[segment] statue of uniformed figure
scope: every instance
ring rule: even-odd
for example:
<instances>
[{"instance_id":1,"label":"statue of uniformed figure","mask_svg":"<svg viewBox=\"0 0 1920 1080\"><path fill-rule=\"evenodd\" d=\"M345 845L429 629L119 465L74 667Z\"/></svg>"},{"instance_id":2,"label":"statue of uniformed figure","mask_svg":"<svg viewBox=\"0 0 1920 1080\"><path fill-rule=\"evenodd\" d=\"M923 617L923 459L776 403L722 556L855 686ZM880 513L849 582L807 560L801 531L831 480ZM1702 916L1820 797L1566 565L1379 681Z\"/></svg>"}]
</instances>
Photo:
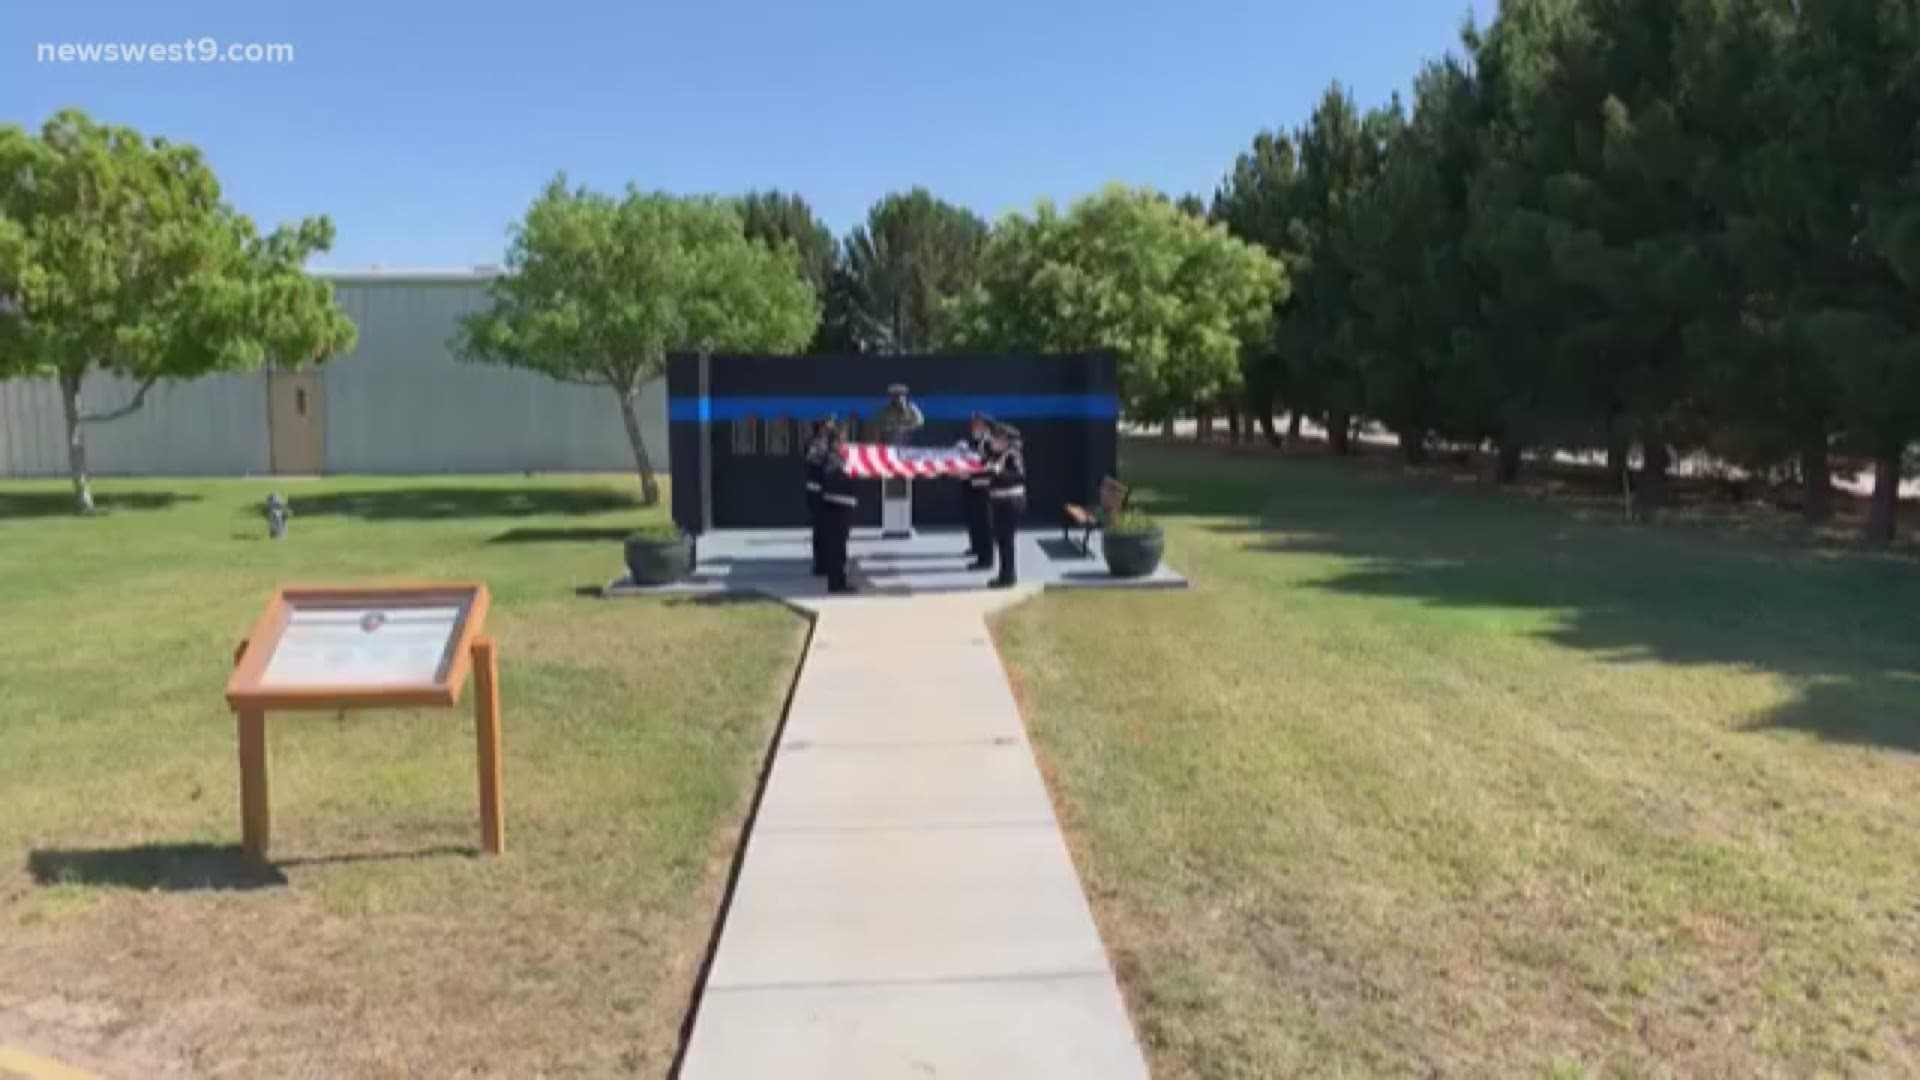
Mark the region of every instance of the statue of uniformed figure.
<instances>
[{"instance_id":1,"label":"statue of uniformed figure","mask_svg":"<svg viewBox=\"0 0 1920 1080\"><path fill-rule=\"evenodd\" d=\"M909 388L902 384L894 384L888 388L888 402L876 416L875 421L877 441L886 445L904 445L913 434L925 425L923 412L908 399Z\"/></svg>"},{"instance_id":2,"label":"statue of uniformed figure","mask_svg":"<svg viewBox=\"0 0 1920 1080\"><path fill-rule=\"evenodd\" d=\"M888 387L888 403L876 414L874 424L876 441L883 445L902 446L909 442L913 434L924 426L924 416L921 410L909 400L907 387L901 383ZM911 481L904 478L888 478L881 483L883 536L895 538L911 536Z\"/></svg>"}]
</instances>

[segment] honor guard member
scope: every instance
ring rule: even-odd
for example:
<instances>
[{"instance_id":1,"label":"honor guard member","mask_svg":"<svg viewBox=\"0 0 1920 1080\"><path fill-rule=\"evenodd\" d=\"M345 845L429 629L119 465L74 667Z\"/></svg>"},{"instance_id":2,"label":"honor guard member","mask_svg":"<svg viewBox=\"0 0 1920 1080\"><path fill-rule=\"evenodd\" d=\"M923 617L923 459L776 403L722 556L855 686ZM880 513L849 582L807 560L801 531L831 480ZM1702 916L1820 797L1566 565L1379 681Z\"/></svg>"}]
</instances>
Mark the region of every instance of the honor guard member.
<instances>
[{"instance_id":1,"label":"honor guard member","mask_svg":"<svg viewBox=\"0 0 1920 1080\"><path fill-rule=\"evenodd\" d=\"M997 425L991 434L989 444L991 457L988 466L992 529L998 552L999 574L990 584L995 588L1008 588L1017 584L1015 545L1019 524L1026 508L1026 492L1024 463L1018 430L1006 425Z\"/></svg>"},{"instance_id":2,"label":"honor guard member","mask_svg":"<svg viewBox=\"0 0 1920 1080\"><path fill-rule=\"evenodd\" d=\"M994 566L994 545L988 494L991 476L983 469L964 478L963 505L969 540L968 554L974 560L971 567L975 570L991 570ZM976 410L972 415L969 434L959 447L971 452L984 464L989 457L989 438L992 420Z\"/></svg>"},{"instance_id":3,"label":"honor guard member","mask_svg":"<svg viewBox=\"0 0 1920 1080\"><path fill-rule=\"evenodd\" d=\"M822 554L829 592L843 594L857 591L847 580L848 562L848 542L857 501L853 479L847 473L844 442L837 426L828 428L828 451L825 459L822 479L821 512L823 544Z\"/></svg>"},{"instance_id":4,"label":"honor guard member","mask_svg":"<svg viewBox=\"0 0 1920 1080\"><path fill-rule=\"evenodd\" d=\"M811 569L815 576L826 574L826 566L823 560L823 523L821 501L828 448L827 430L833 422L831 418L813 423L809 441L805 451L805 488L811 535Z\"/></svg>"}]
</instances>

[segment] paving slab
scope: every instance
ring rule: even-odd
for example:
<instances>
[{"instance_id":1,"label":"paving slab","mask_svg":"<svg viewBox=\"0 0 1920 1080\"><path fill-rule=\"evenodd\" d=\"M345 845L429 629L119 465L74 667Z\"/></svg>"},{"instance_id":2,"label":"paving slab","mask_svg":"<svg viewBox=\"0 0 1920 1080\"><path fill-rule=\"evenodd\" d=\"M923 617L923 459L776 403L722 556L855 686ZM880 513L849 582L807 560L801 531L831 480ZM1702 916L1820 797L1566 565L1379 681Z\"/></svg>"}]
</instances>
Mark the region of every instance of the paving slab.
<instances>
[{"instance_id":1,"label":"paving slab","mask_svg":"<svg viewBox=\"0 0 1920 1080\"><path fill-rule=\"evenodd\" d=\"M899 746L811 746L783 753L779 772L769 780L756 835L782 831L821 829L898 829L929 825L969 825L1054 822L1049 796L1033 768L1029 747L1010 738L1004 741L967 741Z\"/></svg>"},{"instance_id":2,"label":"paving slab","mask_svg":"<svg viewBox=\"0 0 1920 1080\"><path fill-rule=\"evenodd\" d=\"M680 1075L688 1080L903 1077L1072 1080L1145 1077L1146 1066L984 617L1032 592L1008 592L972 590L899 597L788 597L815 613L815 626L700 999Z\"/></svg>"},{"instance_id":3,"label":"paving slab","mask_svg":"<svg viewBox=\"0 0 1920 1080\"><path fill-rule=\"evenodd\" d=\"M865 716L821 695L813 695L807 702L809 709L819 709L819 715L802 723L789 723L781 738L781 749L813 747L893 747L957 745L995 741L1026 742L1026 732L995 713L993 706L933 698L915 705L915 711L907 716Z\"/></svg>"},{"instance_id":4,"label":"paving slab","mask_svg":"<svg viewBox=\"0 0 1920 1080\"><path fill-rule=\"evenodd\" d=\"M926 828L840 832L773 832L757 835L708 983L708 990L749 987L774 988L1098 974L1109 969L1076 877L1051 822L1042 819L987 828Z\"/></svg>"},{"instance_id":5,"label":"paving slab","mask_svg":"<svg viewBox=\"0 0 1920 1080\"><path fill-rule=\"evenodd\" d=\"M1147 1074L1135 1048L1113 1037L1114 1025L1125 1022L1124 1009L1110 978L1102 974L1053 978L788 989L773 992L725 991L710 994L702 1003L702 1025L694 1032L692 1056L711 1077L833 1077L848 1080L895 1080L899 1078L1007 1078L1098 1077L1107 1080L1138 1080ZM753 1032L755 1038L729 1039L729 1032Z\"/></svg>"}]
</instances>

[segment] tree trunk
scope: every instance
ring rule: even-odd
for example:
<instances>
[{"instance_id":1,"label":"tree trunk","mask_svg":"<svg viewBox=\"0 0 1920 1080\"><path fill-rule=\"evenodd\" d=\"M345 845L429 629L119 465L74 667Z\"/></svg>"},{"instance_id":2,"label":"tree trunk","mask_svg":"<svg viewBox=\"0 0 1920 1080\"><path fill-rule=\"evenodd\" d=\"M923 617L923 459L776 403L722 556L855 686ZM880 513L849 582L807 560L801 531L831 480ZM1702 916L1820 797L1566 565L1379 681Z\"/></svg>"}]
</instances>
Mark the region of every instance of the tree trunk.
<instances>
[{"instance_id":1,"label":"tree trunk","mask_svg":"<svg viewBox=\"0 0 1920 1080\"><path fill-rule=\"evenodd\" d=\"M1275 395L1265 379L1249 381L1247 389L1248 428L1250 429L1257 423L1260 431L1269 443L1276 447L1281 445L1274 414L1276 402ZM1249 438L1254 437L1249 429Z\"/></svg>"},{"instance_id":2,"label":"tree trunk","mask_svg":"<svg viewBox=\"0 0 1920 1080\"><path fill-rule=\"evenodd\" d=\"M1176 436L1176 418L1170 415L1164 421L1163 432L1163 436L1170 439Z\"/></svg>"},{"instance_id":3,"label":"tree trunk","mask_svg":"<svg viewBox=\"0 0 1920 1080\"><path fill-rule=\"evenodd\" d=\"M1656 433L1647 437L1643 442L1643 453L1636 502L1637 508L1643 513L1665 506L1669 502L1671 452L1663 437Z\"/></svg>"},{"instance_id":4,"label":"tree trunk","mask_svg":"<svg viewBox=\"0 0 1920 1080\"><path fill-rule=\"evenodd\" d=\"M1427 434L1424 430L1415 430L1398 432L1399 447L1406 463L1410 465L1421 465L1428 461Z\"/></svg>"},{"instance_id":5,"label":"tree trunk","mask_svg":"<svg viewBox=\"0 0 1920 1080\"><path fill-rule=\"evenodd\" d=\"M1196 408L1196 439L1200 442L1208 442L1212 441L1214 410L1211 405L1201 405Z\"/></svg>"},{"instance_id":6,"label":"tree trunk","mask_svg":"<svg viewBox=\"0 0 1920 1080\"><path fill-rule=\"evenodd\" d=\"M1832 513L1833 492L1832 473L1826 436L1823 432L1805 441L1800 458L1803 488L1803 515L1807 521L1817 524L1830 520Z\"/></svg>"},{"instance_id":7,"label":"tree trunk","mask_svg":"<svg viewBox=\"0 0 1920 1080\"><path fill-rule=\"evenodd\" d=\"M1522 445L1516 440L1504 436L1498 440L1495 473L1495 481L1501 485L1509 485L1519 482L1522 461Z\"/></svg>"},{"instance_id":8,"label":"tree trunk","mask_svg":"<svg viewBox=\"0 0 1920 1080\"><path fill-rule=\"evenodd\" d=\"M83 422L81 416L81 387L85 372L63 372L59 376L63 408L67 432L69 464L76 511L83 514L91 514L95 509L88 472Z\"/></svg>"},{"instance_id":9,"label":"tree trunk","mask_svg":"<svg viewBox=\"0 0 1920 1080\"><path fill-rule=\"evenodd\" d=\"M1236 407L1229 409L1227 413L1229 442L1237 446L1243 442L1244 426L1243 415L1240 409Z\"/></svg>"},{"instance_id":10,"label":"tree trunk","mask_svg":"<svg viewBox=\"0 0 1920 1080\"><path fill-rule=\"evenodd\" d=\"M1289 421L1286 439L1289 444L1298 443L1302 436L1302 414L1297 410L1290 410L1289 415Z\"/></svg>"},{"instance_id":11,"label":"tree trunk","mask_svg":"<svg viewBox=\"0 0 1920 1080\"><path fill-rule=\"evenodd\" d=\"M640 425L635 412L635 400L639 393L638 388L623 390L615 389L620 401L621 413L631 448L634 455L641 486L643 505L654 506L660 502L659 485L645 445Z\"/></svg>"},{"instance_id":12,"label":"tree trunk","mask_svg":"<svg viewBox=\"0 0 1920 1080\"><path fill-rule=\"evenodd\" d=\"M1328 413L1325 420L1327 440L1330 449L1335 455L1344 456L1350 453L1350 416L1342 411L1333 411Z\"/></svg>"},{"instance_id":13,"label":"tree trunk","mask_svg":"<svg viewBox=\"0 0 1920 1080\"><path fill-rule=\"evenodd\" d=\"M1258 410L1258 422L1266 440L1272 447L1278 447L1282 445L1282 438L1277 429L1271 406Z\"/></svg>"},{"instance_id":14,"label":"tree trunk","mask_svg":"<svg viewBox=\"0 0 1920 1080\"><path fill-rule=\"evenodd\" d=\"M1610 427L1606 450L1606 478L1609 491L1617 492L1625 490L1629 465L1629 458L1631 443L1627 433L1615 425Z\"/></svg>"},{"instance_id":15,"label":"tree trunk","mask_svg":"<svg viewBox=\"0 0 1920 1080\"><path fill-rule=\"evenodd\" d=\"M1875 456L1875 478L1865 539L1876 545L1888 545L1895 539L1901 477L1902 446L1896 443Z\"/></svg>"}]
</instances>

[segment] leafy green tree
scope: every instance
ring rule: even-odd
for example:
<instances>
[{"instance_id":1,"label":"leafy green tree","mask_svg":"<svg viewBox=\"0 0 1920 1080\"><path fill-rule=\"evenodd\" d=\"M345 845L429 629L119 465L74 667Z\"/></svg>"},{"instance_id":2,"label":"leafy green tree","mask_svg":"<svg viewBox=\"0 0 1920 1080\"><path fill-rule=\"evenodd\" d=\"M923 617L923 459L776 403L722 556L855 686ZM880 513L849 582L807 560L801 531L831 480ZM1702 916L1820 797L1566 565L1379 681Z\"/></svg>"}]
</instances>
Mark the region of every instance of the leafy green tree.
<instances>
[{"instance_id":1,"label":"leafy green tree","mask_svg":"<svg viewBox=\"0 0 1920 1080\"><path fill-rule=\"evenodd\" d=\"M1871 461L1875 478L1869 537L1890 540L1920 421L1920 99L1920 11L1911 0L1505 0L1484 33L1469 25L1462 54L1428 66L1416 83L1412 109L1361 110L1337 84L1293 137L1262 133L1215 194L1212 217L1285 261L1291 293L1277 311L1271 348L1242 354L1250 397L1324 417L1336 451L1356 415L1386 423L1416 459L1432 437L1496 445L1500 480L1514 480L1527 449L1604 449L1614 480L1645 506L1661 502L1676 453L1696 450L1770 476L1798 469L1810 518L1827 515L1835 454ZM1637 443L1642 471L1629 486L1627 464Z\"/></svg>"},{"instance_id":2,"label":"leafy green tree","mask_svg":"<svg viewBox=\"0 0 1920 1080\"><path fill-rule=\"evenodd\" d=\"M1265 338L1271 310L1285 279L1278 263L1259 248L1234 238L1222 227L1193 216L1156 192L1115 186L1076 202L1064 215L1044 201L1031 216L1011 215L996 225L985 250L979 283L952 306L956 344L969 348L1074 350L1113 349L1120 357L1121 391L1129 416L1162 421L1195 404L1226 399L1239 385L1242 351Z\"/></svg>"},{"instance_id":3,"label":"leafy green tree","mask_svg":"<svg viewBox=\"0 0 1920 1080\"><path fill-rule=\"evenodd\" d=\"M1398 434L1404 455L1414 463L1425 459L1428 441L1436 434L1471 436L1471 429L1451 419L1446 406L1455 363L1454 336L1476 322L1478 301L1463 253L1470 187L1477 158L1477 85L1471 67L1451 57L1427 67L1416 81L1413 116L1390 139L1384 172L1372 198L1353 209L1355 249L1360 257L1354 296L1372 346L1359 355L1367 412Z\"/></svg>"},{"instance_id":4,"label":"leafy green tree","mask_svg":"<svg viewBox=\"0 0 1920 1080\"><path fill-rule=\"evenodd\" d=\"M1298 218L1299 176L1297 153L1290 133L1262 131L1255 137L1252 147L1238 157L1231 172L1216 190L1210 215L1240 239L1259 246L1285 268L1290 267L1306 243ZM1287 387L1284 357L1271 337L1243 351L1242 373L1248 401L1271 444L1278 445L1281 441L1273 423L1276 406L1292 402ZM1289 294L1285 289L1276 292L1276 305L1284 304ZM1296 436L1299 414L1296 408L1292 417Z\"/></svg>"},{"instance_id":5,"label":"leafy green tree","mask_svg":"<svg viewBox=\"0 0 1920 1080\"><path fill-rule=\"evenodd\" d=\"M452 345L465 359L533 370L562 381L609 388L618 399L646 504L657 503L660 492L634 406L645 383L661 375L672 351L783 351L804 347L819 325L819 306L791 248L772 249L747 237L741 216L730 200L651 193L631 186L620 197L570 187L559 176L544 189L515 228L506 257L507 273L492 282L490 307L464 319Z\"/></svg>"},{"instance_id":6,"label":"leafy green tree","mask_svg":"<svg viewBox=\"0 0 1920 1080\"><path fill-rule=\"evenodd\" d=\"M1555 224L1545 210L1550 178L1564 168L1572 132L1542 117L1556 42L1573 29L1577 0L1508 0L1485 34L1468 39L1478 86L1479 145L1467 195L1467 212L1461 249L1467 277L1479 298L1479 314L1455 330L1449 376L1443 383L1450 423L1464 435L1493 442L1497 451L1496 480L1517 480L1524 450L1546 440L1566 392L1558 385L1553 359L1571 300L1559 278L1555 256Z\"/></svg>"},{"instance_id":7,"label":"leafy green tree","mask_svg":"<svg viewBox=\"0 0 1920 1080\"><path fill-rule=\"evenodd\" d=\"M1866 538L1881 544L1894 538L1903 465L1920 426L1920 281L1915 274L1916 215L1920 215L1920 159L1914 143L1920 110L1920 10L1904 0L1808 0L1796 6L1792 66L1800 92L1793 130L1786 132L1804 171L1814 176L1806 203L1822 224L1807 283L1806 338L1830 364L1838 395L1843 440L1873 463L1875 480Z\"/></svg>"},{"instance_id":8,"label":"leafy green tree","mask_svg":"<svg viewBox=\"0 0 1920 1080\"><path fill-rule=\"evenodd\" d=\"M332 228L326 218L313 218L263 236L222 198L218 182L195 148L96 123L77 110L55 114L36 135L12 125L0 128L0 377L49 376L60 385L75 505L82 513L93 510L85 440L86 428L132 414L160 381L190 379L214 372L254 369L269 360L290 365L321 360L352 345L356 330L334 304L330 286L304 273L306 258L331 246ZM100 372L123 376L139 385L129 400L90 412L85 397L89 377Z\"/></svg>"},{"instance_id":9,"label":"leafy green tree","mask_svg":"<svg viewBox=\"0 0 1920 1080\"><path fill-rule=\"evenodd\" d=\"M750 192L739 199L738 205L745 233L751 239L776 248L791 242L802 275L818 296L823 298L838 263L838 245L831 231L817 216L808 202L801 195L770 191Z\"/></svg>"},{"instance_id":10,"label":"leafy green tree","mask_svg":"<svg viewBox=\"0 0 1920 1080\"><path fill-rule=\"evenodd\" d=\"M1346 88L1331 86L1298 138L1300 174L1296 212L1302 249L1292 270L1293 296L1277 323L1277 346L1284 357L1295 406L1321 416L1334 452L1347 453L1351 428L1363 409L1365 396L1359 353L1370 344L1365 337L1369 330L1352 301L1364 253L1358 236L1359 214L1383 175L1387 144L1400 121L1397 108L1361 113Z\"/></svg>"},{"instance_id":11,"label":"leafy green tree","mask_svg":"<svg viewBox=\"0 0 1920 1080\"><path fill-rule=\"evenodd\" d=\"M1873 463L1875 482L1867 535L1875 543L1892 540L1905 454L1920 430L1920 315L1911 263L1911 224L1920 205L1920 169L1910 145L1920 109L1920 77L1911 60L1920 53L1920 17L1909 4L1876 0L1729 0L1700 28L1685 57L1697 87L1690 96L1715 145L1701 186L1726 220L1718 245L1716 305L1701 319L1700 340L1714 355L1717 419L1769 453L1797 450L1807 516L1819 520L1829 512L1830 446L1848 449Z\"/></svg>"},{"instance_id":12,"label":"leafy green tree","mask_svg":"<svg viewBox=\"0 0 1920 1080\"><path fill-rule=\"evenodd\" d=\"M1710 285L1708 247L1717 229L1717 214L1699 200L1695 180L1706 154L1696 132L1684 62L1689 15L1705 11L1701 0L1584 0L1571 32L1554 39L1552 71L1537 119L1563 131L1559 171L1549 176L1546 191L1556 269L1568 300L1555 357L1564 368L1560 378L1570 419L1603 430L1617 451L1630 434L1641 444L1643 464L1638 495L1645 506L1665 502L1668 470L1676 447L1700 443L1697 355L1687 347L1687 333L1705 306Z\"/></svg>"},{"instance_id":13,"label":"leafy green tree","mask_svg":"<svg viewBox=\"0 0 1920 1080\"><path fill-rule=\"evenodd\" d=\"M1806 153L1849 176L1854 186L1844 205L1851 211L1855 228L1848 261L1833 260L1828 304L1815 320L1811 336L1834 363L1847 437L1873 464L1875 479L1866 539L1883 544L1894 539L1903 465L1920 428L1920 246L1920 151L1915 148L1920 114L1920 9L1906 0L1807 0L1798 6L1801 57L1806 66L1804 124L1795 131Z\"/></svg>"},{"instance_id":14,"label":"leafy green tree","mask_svg":"<svg viewBox=\"0 0 1920 1080\"><path fill-rule=\"evenodd\" d=\"M1808 316L1820 307L1816 254L1844 252L1851 239L1851 184L1828 161L1806 158L1790 135L1810 103L1794 66L1794 12L1781 0L1729 0L1717 14L1696 9L1683 45L1691 119L1705 143L1695 181L1699 200L1716 209L1719 227L1709 241L1712 290L1690 329L1709 421L1745 467L1766 471L1792 458L1803 486L1802 511L1813 522L1829 518L1832 500L1831 446L1839 426L1839 389L1833 367L1810 338Z\"/></svg>"},{"instance_id":15,"label":"leafy green tree","mask_svg":"<svg viewBox=\"0 0 1920 1080\"><path fill-rule=\"evenodd\" d=\"M947 302L967 291L977 279L979 258L989 229L973 212L940 200L921 187L905 193L887 195L870 209L866 223L855 228L845 243L845 292L852 336L864 352L918 353L941 347L947 339Z\"/></svg>"},{"instance_id":16,"label":"leafy green tree","mask_svg":"<svg viewBox=\"0 0 1920 1080\"><path fill-rule=\"evenodd\" d=\"M771 247L792 244L802 273L813 290L823 318L808 351L816 353L851 352L857 348L852 336L845 275L840 244L802 196L774 191L752 192L740 199L740 208L747 236Z\"/></svg>"}]
</instances>

